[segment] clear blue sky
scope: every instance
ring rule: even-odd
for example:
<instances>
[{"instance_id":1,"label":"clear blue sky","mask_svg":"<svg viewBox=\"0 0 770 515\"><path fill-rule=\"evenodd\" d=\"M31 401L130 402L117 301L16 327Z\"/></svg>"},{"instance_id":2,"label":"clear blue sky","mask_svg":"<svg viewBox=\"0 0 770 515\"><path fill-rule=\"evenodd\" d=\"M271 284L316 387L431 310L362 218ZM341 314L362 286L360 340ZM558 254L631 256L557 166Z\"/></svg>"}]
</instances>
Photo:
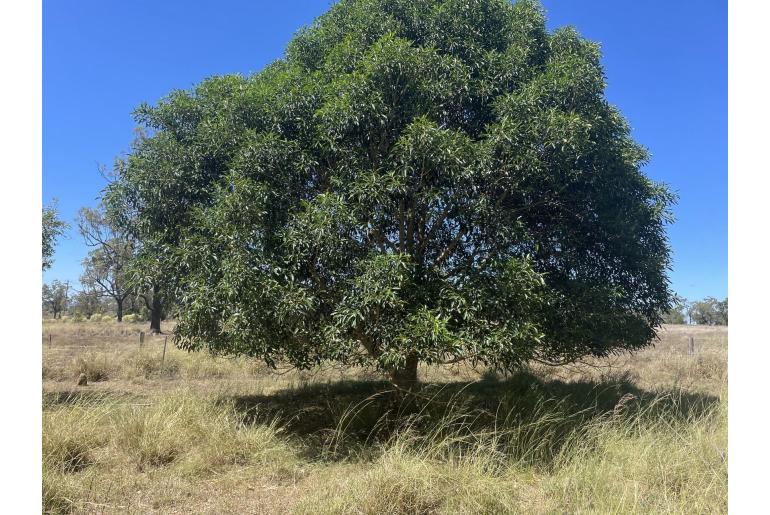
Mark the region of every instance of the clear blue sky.
<instances>
[{"instance_id":1,"label":"clear blue sky","mask_svg":"<svg viewBox=\"0 0 770 515\"><path fill-rule=\"evenodd\" d=\"M142 101L154 102L175 88L189 88L207 76L230 73L250 74L282 55L285 46L295 31L329 8L329 1L298 1L262 2L229 0L108 2L95 0L43 1L43 203L58 197L61 215L73 225L69 238L59 242L54 265L43 278L77 281L86 251L74 227L74 218L80 206L93 206L104 183L97 170L97 164L111 165L115 156L128 149L134 125L130 113ZM668 183L681 197L674 211L678 221L668 230L674 253L674 266L670 276L674 290L690 299L727 294L727 2L702 0L657 1L544 1L550 30L570 23L584 36L602 44L609 101L618 106L629 120L636 140L651 150L652 160L646 171L651 178Z\"/></svg>"}]
</instances>

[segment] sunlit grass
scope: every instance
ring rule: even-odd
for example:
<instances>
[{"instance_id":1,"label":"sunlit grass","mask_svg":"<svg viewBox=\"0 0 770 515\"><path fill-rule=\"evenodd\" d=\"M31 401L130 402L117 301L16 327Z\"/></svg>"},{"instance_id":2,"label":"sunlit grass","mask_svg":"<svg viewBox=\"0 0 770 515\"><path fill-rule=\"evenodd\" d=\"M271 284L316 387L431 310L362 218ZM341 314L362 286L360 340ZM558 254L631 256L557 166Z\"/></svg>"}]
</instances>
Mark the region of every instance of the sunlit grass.
<instances>
[{"instance_id":1,"label":"sunlit grass","mask_svg":"<svg viewBox=\"0 0 770 515\"><path fill-rule=\"evenodd\" d=\"M53 335L60 345L44 346L43 465L43 504L47 512L315 513L723 513L727 506L727 413L726 332L700 332L697 337L703 345L695 356L687 356L685 332L675 327L655 348L607 365L599 363L556 369L536 368L507 377L464 368L421 370L425 386L409 405L395 405L386 384L370 371L326 368L319 372L271 372L251 361L189 354L168 346L163 357L163 337L147 338L141 349L133 331L105 321L72 330L77 323L59 322L67 330ZM89 376L89 387L75 387L76 373ZM87 345L65 343L79 331Z\"/></svg>"}]
</instances>

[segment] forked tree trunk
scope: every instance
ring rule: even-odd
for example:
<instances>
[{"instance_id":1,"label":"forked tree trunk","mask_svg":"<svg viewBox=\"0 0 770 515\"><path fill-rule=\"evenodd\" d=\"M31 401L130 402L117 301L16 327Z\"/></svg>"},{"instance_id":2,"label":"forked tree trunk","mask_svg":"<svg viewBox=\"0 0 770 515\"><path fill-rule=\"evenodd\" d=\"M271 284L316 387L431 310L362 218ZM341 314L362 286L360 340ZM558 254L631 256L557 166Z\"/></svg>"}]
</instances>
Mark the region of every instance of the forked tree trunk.
<instances>
[{"instance_id":1,"label":"forked tree trunk","mask_svg":"<svg viewBox=\"0 0 770 515\"><path fill-rule=\"evenodd\" d=\"M400 390L404 392L410 392L414 390L417 384L417 373L418 359L416 355L410 354L407 358L403 367L398 368L391 370L391 382Z\"/></svg>"}]
</instances>

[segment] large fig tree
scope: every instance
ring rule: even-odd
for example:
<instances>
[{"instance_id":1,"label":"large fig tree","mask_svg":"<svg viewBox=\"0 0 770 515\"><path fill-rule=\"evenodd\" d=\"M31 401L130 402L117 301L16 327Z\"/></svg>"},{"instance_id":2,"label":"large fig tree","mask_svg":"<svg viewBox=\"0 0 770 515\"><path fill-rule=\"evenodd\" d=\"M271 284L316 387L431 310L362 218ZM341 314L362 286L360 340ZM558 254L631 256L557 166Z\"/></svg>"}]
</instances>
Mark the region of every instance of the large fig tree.
<instances>
[{"instance_id":1,"label":"large fig tree","mask_svg":"<svg viewBox=\"0 0 770 515\"><path fill-rule=\"evenodd\" d=\"M670 258L665 230L673 195L642 173L648 153L632 140L626 120L606 101L599 48L569 28L548 33L540 5L529 1L479 0L343 0L292 39L283 58L250 77L234 75L209 78L190 91L175 91L154 106L142 105L135 114L149 134L136 144L105 195L116 212L123 212L141 238L145 262L165 271L181 307L175 340L182 348L258 357L273 365L282 361L305 369L327 361L381 368L398 386L409 387L416 381L417 364L468 361L511 370L533 360L554 363L642 348L650 343L671 299L666 273Z\"/></svg>"}]
</instances>

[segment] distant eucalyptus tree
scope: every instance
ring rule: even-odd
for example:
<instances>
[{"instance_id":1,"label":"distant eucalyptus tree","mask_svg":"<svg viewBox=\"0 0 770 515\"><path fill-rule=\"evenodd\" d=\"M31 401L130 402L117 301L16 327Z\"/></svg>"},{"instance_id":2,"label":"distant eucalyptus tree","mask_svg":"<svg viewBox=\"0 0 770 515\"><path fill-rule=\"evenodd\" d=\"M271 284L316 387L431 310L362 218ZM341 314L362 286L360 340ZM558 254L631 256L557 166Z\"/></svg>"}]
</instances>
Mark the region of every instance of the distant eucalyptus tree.
<instances>
[{"instance_id":1,"label":"distant eucalyptus tree","mask_svg":"<svg viewBox=\"0 0 770 515\"><path fill-rule=\"evenodd\" d=\"M48 206L44 206L42 212L42 270L44 271L50 268L53 263L53 257L57 240L60 237L69 229L69 225L58 217L57 202L55 198Z\"/></svg>"},{"instance_id":2,"label":"distant eucalyptus tree","mask_svg":"<svg viewBox=\"0 0 770 515\"><path fill-rule=\"evenodd\" d=\"M49 284L42 285L42 302L44 311L51 313L54 319L61 317L68 306L70 285L68 281L64 282L58 280L54 280Z\"/></svg>"},{"instance_id":3,"label":"distant eucalyptus tree","mask_svg":"<svg viewBox=\"0 0 770 515\"><path fill-rule=\"evenodd\" d=\"M116 315L118 322L122 321L125 301L134 293L134 289L130 283L127 273L130 262L134 258L135 244L132 238L126 233L109 222L106 218L102 209L81 208L78 218L78 228L86 244L92 248L83 262L84 270L80 280L86 290L94 292L98 295L111 298L116 303Z\"/></svg>"}]
</instances>

